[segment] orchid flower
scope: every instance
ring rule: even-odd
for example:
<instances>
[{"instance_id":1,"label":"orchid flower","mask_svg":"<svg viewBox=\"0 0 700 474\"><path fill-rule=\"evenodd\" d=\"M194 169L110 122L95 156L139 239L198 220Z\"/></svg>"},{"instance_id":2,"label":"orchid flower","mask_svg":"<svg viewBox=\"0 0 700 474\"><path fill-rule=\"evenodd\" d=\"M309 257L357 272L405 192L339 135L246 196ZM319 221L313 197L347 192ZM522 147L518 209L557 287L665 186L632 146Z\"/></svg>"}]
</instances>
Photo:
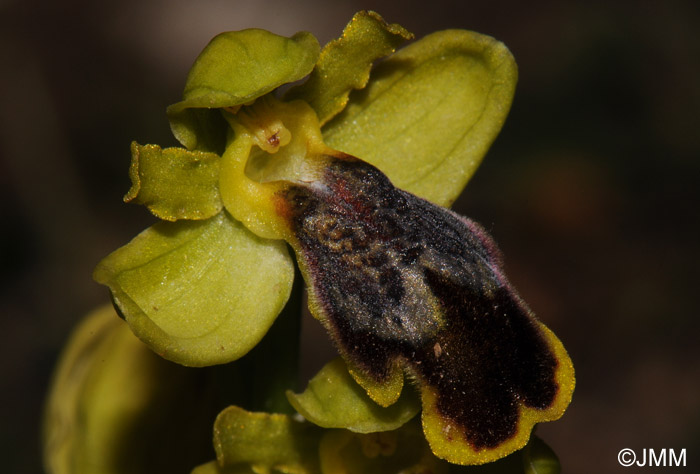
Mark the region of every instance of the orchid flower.
<instances>
[{"instance_id":1,"label":"orchid flower","mask_svg":"<svg viewBox=\"0 0 700 474\"><path fill-rule=\"evenodd\" d=\"M326 329L342 357L328 363L301 394L288 390L285 397L307 423L282 414L256 413L234 406L221 413L214 429L218 462L199 467L196 473L225 472L226 466L249 465L254 471L274 469L289 472L376 472L371 460L380 454L410 460L409 465L440 471L442 463L481 464L497 460L527 445L534 424L559 418L569 404L574 387L573 366L560 340L532 313L507 280L497 246L480 225L447 209L469 180L503 124L513 96L518 71L507 47L490 37L463 30L440 31L395 51L412 34L372 12L359 12L339 38L322 48L309 32L287 38L256 29L224 33L214 38L195 61L186 82L183 100L167 108L172 131L183 147L132 144L131 187L124 200L141 204L162 220L104 259L95 270L94 278L109 287L114 305L135 335L162 357L188 367L210 366L240 360L262 341L285 307L298 309L301 278L306 284L310 312ZM251 452L240 445L255 442L260 446ZM364 459L347 455L354 450L364 453ZM411 420L421 411L421 426ZM286 446L294 438L298 450Z\"/></svg>"}]
</instances>

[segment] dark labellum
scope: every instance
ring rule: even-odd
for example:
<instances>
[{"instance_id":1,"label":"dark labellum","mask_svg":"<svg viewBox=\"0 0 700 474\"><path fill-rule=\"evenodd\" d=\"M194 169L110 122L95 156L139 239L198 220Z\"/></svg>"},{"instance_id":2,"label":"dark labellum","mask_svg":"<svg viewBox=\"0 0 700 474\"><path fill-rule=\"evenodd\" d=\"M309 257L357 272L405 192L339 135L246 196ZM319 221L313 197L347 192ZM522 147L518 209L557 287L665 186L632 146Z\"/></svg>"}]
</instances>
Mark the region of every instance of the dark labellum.
<instances>
[{"instance_id":1,"label":"dark labellum","mask_svg":"<svg viewBox=\"0 0 700 474\"><path fill-rule=\"evenodd\" d=\"M520 405L542 410L552 405L558 390L555 375L557 361L539 325L502 274L498 249L485 231L474 222L394 187L385 175L371 165L353 158L333 159L320 180L308 184L296 183L281 193L281 212L288 220L298 241L294 245L312 291L320 307L321 317L347 359L366 376L379 382L386 379L397 360L435 395L437 412L460 430L467 443L475 450L494 448L516 434Z\"/></svg>"}]
</instances>

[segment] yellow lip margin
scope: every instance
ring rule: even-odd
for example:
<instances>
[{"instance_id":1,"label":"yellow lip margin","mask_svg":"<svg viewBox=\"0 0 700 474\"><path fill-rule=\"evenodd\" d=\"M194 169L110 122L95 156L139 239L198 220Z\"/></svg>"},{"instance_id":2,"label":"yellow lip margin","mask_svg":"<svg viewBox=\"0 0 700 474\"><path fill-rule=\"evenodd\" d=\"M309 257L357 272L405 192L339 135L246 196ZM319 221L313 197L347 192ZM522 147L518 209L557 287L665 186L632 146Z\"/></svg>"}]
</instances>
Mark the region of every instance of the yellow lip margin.
<instances>
[{"instance_id":1,"label":"yellow lip margin","mask_svg":"<svg viewBox=\"0 0 700 474\"><path fill-rule=\"evenodd\" d=\"M422 421L425 435L434 454L454 464L469 465L485 464L502 458L524 447L527 443L534 425L540 422L554 421L562 416L571 401L575 385L575 377L573 364L562 343L550 329L538 321L539 327L557 361L555 380L558 386L558 391L551 405L545 409L535 409L520 404L519 418L514 435L502 443L492 448L475 449L460 431L460 427L440 414L436 405L437 397L433 389L426 384L421 384L421 393L423 406Z\"/></svg>"}]
</instances>

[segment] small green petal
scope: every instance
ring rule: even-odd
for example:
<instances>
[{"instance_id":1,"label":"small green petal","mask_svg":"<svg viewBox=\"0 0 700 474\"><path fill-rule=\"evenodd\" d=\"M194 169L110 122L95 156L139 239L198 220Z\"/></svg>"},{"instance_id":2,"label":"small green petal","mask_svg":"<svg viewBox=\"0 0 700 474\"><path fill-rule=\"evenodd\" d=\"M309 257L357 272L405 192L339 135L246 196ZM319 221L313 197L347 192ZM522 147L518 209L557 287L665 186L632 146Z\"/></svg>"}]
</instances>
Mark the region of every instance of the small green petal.
<instances>
[{"instance_id":1,"label":"small green petal","mask_svg":"<svg viewBox=\"0 0 700 474\"><path fill-rule=\"evenodd\" d=\"M286 473L305 474L318 473L318 445L322 430L312 424L297 421L286 415L260 412L248 412L239 407L231 406L220 413L214 424L214 445L219 466L226 468L243 464L250 465L255 472L268 472L273 469Z\"/></svg>"},{"instance_id":2,"label":"small green petal","mask_svg":"<svg viewBox=\"0 0 700 474\"><path fill-rule=\"evenodd\" d=\"M384 171L396 186L443 206L448 206L454 201L478 166L503 124L511 103L517 78L516 65L508 49L501 43L489 37L463 30L448 30L432 34L394 54L375 69L366 88L352 97L344 111L324 127L324 139L328 145L369 162Z\"/></svg>"},{"instance_id":3,"label":"small green petal","mask_svg":"<svg viewBox=\"0 0 700 474\"><path fill-rule=\"evenodd\" d=\"M180 148L162 148L156 145L141 146L134 141L131 146L132 160L129 172L132 183L132 187L124 198L125 202L133 202L147 206L153 214L161 219L172 221L180 219L206 219L215 215L223 208L218 188L220 164L220 157L213 153L190 151Z\"/></svg>"},{"instance_id":4,"label":"small green petal","mask_svg":"<svg viewBox=\"0 0 700 474\"><path fill-rule=\"evenodd\" d=\"M221 152L225 144L225 122L214 109L237 106L250 102L283 84L296 81L309 74L317 61L320 47L315 37L308 32L300 32L288 39L260 29L248 29L241 31L222 33L214 38L198 57L190 71L187 80L182 101L170 106L167 111L174 135L187 149Z\"/></svg>"},{"instance_id":5,"label":"small green petal","mask_svg":"<svg viewBox=\"0 0 700 474\"><path fill-rule=\"evenodd\" d=\"M286 392L288 399L295 409L311 422L326 428L345 428L353 432L365 433L394 430L413 418L420 410L420 400L413 390L404 390L398 401L389 407L382 407L371 400L363 388L357 384L349 373L342 358L337 358L324 366L316 376L311 380L303 393L295 394L290 391Z\"/></svg>"},{"instance_id":6,"label":"small green petal","mask_svg":"<svg viewBox=\"0 0 700 474\"><path fill-rule=\"evenodd\" d=\"M536 436L532 436L529 443L522 451L522 457L525 474L559 474L561 470L559 459L554 452L546 443Z\"/></svg>"},{"instance_id":7,"label":"small green petal","mask_svg":"<svg viewBox=\"0 0 700 474\"><path fill-rule=\"evenodd\" d=\"M242 356L259 342L282 309L290 294L294 271L293 263L283 242L260 239L224 212L204 221L161 222L141 233L128 244L109 255L96 267L94 279L110 287L113 299L136 335L163 357L186 366L205 366L229 362Z\"/></svg>"},{"instance_id":8,"label":"small green petal","mask_svg":"<svg viewBox=\"0 0 700 474\"><path fill-rule=\"evenodd\" d=\"M414 36L398 24L388 24L375 12L362 11L357 13L346 27L341 37L327 44L322 51L317 64L308 80L303 84L289 91L285 98L288 100L299 99L306 100L315 110L322 125L338 113L345 107L351 90L365 88L373 61L392 53L404 41Z\"/></svg>"}]
</instances>

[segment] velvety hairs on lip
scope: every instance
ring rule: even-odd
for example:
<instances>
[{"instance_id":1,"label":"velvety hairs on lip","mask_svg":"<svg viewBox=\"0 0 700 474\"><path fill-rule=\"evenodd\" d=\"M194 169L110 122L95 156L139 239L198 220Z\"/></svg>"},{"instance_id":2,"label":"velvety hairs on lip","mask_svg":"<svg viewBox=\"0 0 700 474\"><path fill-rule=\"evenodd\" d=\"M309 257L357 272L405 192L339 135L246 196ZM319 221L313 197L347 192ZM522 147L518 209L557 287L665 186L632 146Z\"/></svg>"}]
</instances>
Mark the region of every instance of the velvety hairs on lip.
<instances>
[{"instance_id":1,"label":"velvety hairs on lip","mask_svg":"<svg viewBox=\"0 0 700 474\"><path fill-rule=\"evenodd\" d=\"M309 276L312 294L325 323L354 369L379 383L387 381L395 364L405 365L424 390L433 394L436 412L454 428L453 437L462 436L475 452L496 447L517 435L521 406L541 411L552 407L561 389L555 375L560 362L548 336L504 277L497 247L482 227L472 221L397 188L375 167L356 159L342 155L328 166L320 182L290 187L278 195L298 241L292 243Z\"/></svg>"}]
</instances>

